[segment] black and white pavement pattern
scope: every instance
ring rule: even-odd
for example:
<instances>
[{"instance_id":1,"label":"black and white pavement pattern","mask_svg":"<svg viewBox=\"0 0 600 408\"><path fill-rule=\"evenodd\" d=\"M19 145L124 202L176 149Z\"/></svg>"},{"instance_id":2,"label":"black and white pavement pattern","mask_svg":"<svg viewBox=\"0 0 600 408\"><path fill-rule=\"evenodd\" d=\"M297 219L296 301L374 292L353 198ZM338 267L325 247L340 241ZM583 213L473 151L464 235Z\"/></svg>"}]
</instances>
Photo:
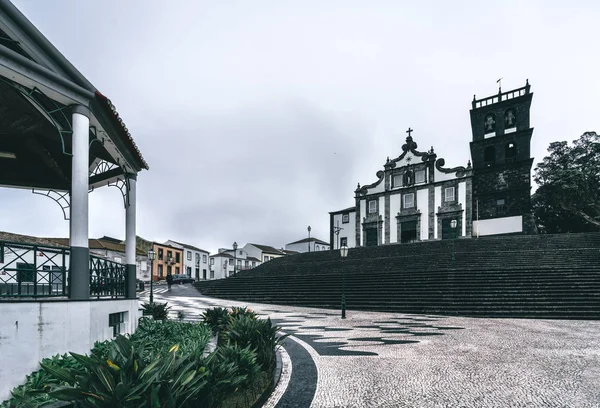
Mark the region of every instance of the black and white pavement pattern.
<instances>
[{"instance_id":1,"label":"black and white pavement pattern","mask_svg":"<svg viewBox=\"0 0 600 408\"><path fill-rule=\"evenodd\" d=\"M347 319L341 320L339 311L263 304L255 304L205 297L188 285L176 285L169 291L162 287L154 288L154 301L169 302L173 319L183 310L186 320L197 320L206 308L215 307L247 306L263 317L269 317L287 333L291 334L284 346L291 360L291 376L286 388L274 406L279 408L292 407L600 407L600 321L467 318L391 313L347 311ZM140 301L148 301L148 290L140 294Z\"/></svg>"}]
</instances>

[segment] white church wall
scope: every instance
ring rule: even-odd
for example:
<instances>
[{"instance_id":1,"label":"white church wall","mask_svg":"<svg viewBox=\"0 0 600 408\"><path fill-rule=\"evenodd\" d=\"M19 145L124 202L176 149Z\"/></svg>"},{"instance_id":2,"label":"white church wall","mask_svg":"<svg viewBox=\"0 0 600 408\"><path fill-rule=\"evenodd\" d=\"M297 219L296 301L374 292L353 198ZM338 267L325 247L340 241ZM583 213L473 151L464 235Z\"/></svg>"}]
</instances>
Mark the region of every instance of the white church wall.
<instances>
[{"instance_id":1,"label":"white church wall","mask_svg":"<svg viewBox=\"0 0 600 408\"><path fill-rule=\"evenodd\" d=\"M441 186L435 186L434 191L434 215L435 213L434 220L434 239L439 239L442 231L438 231L438 218L437 213L438 209L441 205Z\"/></svg>"},{"instance_id":2,"label":"white church wall","mask_svg":"<svg viewBox=\"0 0 600 408\"><path fill-rule=\"evenodd\" d=\"M382 231L383 236L381 238L381 244L385 243L385 232L386 228L385 213L385 199L383 196L379 198L379 214L382 220L383 220ZM390 222L389 220L388 223Z\"/></svg>"},{"instance_id":3,"label":"white church wall","mask_svg":"<svg viewBox=\"0 0 600 408\"><path fill-rule=\"evenodd\" d=\"M367 212L366 211L366 200L361 198L360 203L360 221L362 224L362 218L366 216ZM363 244L363 236L362 231L361 229L359 237L359 241L356 246L362 246ZM361 228L360 225L359 228Z\"/></svg>"},{"instance_id":4,"label":"white church wall","mask_svg":"<svg viewBox=\"0 0 600 408\"><path fill-rule=\"evenodd\" d=\"M420 240L427 240L428 238L429 205L428 195L429 193L429 189L421 189L417 191L417 201L418 209L421 213L420 220Z\"/></svg>"},{"instance_id":5,"label":"white church wall","mask_svg":"<svg viewBox=\"0 0 600 408\"><path fill-rule=\"evenodd\" d=\"M394 194L390 196L390 243L394 243L398 242L397 227L397 220L396 216L400 210L401 204L401 194Z\"/></svg>"},{"instance_id":6,"label":"white church wall","mask_svg":"<svg viewBox=\"0 0 600 408\"><path fill-rule=\"evenodd\" d=\"M137 299L121 299L123 300L71 301L54 300L43 302L3 302L0 323L3 338L0 344L0 353L3 357L3 363L0 367L0 400L7 399L12 388L24 382L26 375L39 368L38 364L41 359L73 351L81 354L89 353L95 342L112 338L112 330L109 326L109 314L125 312L124 322L121 326L121 334L133 333L137 327L139 315Z\"/></svg>"},{"instance_id":7,"label":"white church wall","mask_svg":"<svg viewBox=\"0 0 600 408\"><path fill-rule=\"evenodd\" d=\"M461 234L462 236L466 236L466 201L466 182L459 182L458 187L458 199L460 204L462 204L463 211L462 214L462 230Z\"/></svg>"},{"instance_id":8,"label":"white church wall","mask_svg":"<svg viewBox=\"0 0 600 408\"><path fill-rule=\"evenodd\" d=\"M384 192L385 190L385 182L383 181L381 181L377 186L370 188L367 190L367 194L370 194Z\"/></svg>"},{"instance_id":9,"label":"white church wall","mask_svg":"<svg viewBox=\"0 0 600 408\"><path fill-rule=\"evenodd\" d=\"M450 180L456 179L456 175L454 172L450 173L444 173L436 169L434 169L434 178L435 182Z\"/></svg>"},{"instance_id":10,"label":"white church wall","mask_svg":"<svg viewBox=\"0 0 600 408\"><path fill-rule=\"evenodd\" d=\"M473 232L474 236L481 236L511 233L522 232L522 216L515 216L511 217L507 217L485 220L473 221Z\"/></svg>"}]
</instances>

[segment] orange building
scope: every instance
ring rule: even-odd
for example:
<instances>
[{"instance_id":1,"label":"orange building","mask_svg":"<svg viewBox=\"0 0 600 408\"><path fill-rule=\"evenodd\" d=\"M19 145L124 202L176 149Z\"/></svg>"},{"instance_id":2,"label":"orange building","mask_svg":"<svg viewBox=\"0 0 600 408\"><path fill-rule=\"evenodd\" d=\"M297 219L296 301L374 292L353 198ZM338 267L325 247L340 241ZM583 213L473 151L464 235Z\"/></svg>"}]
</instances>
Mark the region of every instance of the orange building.
<instances>
[{"instance_id":1,"label":"orange building","mask_svg":"<svg viewBox=\"0 0 600 408\"><path fill-rule=\"evenodd\" d=\"M152 277L154 281L165 280L167 275L170 274L174 275L184 273L183 262L183 250L169 245L153 242L152 247L155 252L155 259L152 266Z\"/></svg>"}]
</instances>

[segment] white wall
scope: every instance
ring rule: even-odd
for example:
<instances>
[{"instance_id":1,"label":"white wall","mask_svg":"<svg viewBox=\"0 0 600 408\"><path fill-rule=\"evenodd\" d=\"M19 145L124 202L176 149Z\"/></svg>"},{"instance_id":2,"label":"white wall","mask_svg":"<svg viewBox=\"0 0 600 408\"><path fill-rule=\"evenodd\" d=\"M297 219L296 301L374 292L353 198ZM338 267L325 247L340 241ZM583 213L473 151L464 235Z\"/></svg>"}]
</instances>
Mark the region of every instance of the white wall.
<instances>
[{"instance_id":1,"label":"white wall","mask_svg":"<svg viewBox=\"0 0 600 408\"><path fill-rule=\"evenodd\" d=\"M434 181L436 182L450 180L456 179L456 174L455 172L449 173L444 173L434 168Z\"/></svg>"},{"instance_id":2,"label":"white wall","mask_svg":"<svg viewBox=\"0 0 600 408\"><path fill-rule=\"evenodd\" d=\"M397 225L397 221L398 221L396 217L401 208L401 194L394 194L390 196L390 242L393 243L398 242Z\"/></svg>"},{"instance_id":3,"label":"white wall","mask_svg":"<svg viewBox=\"0 0 600 408\"><path fill-rule=\"evenodd\" d=\"M462 181L464 182L459 182L458 187L458 199L460 204L461 202L463 210L462 215L462 236L466 236L466 217L467 213L466 198L466 182Z\"/></svg>"},{"instance_id":4,"label":"white wall","mask_svg":"<svg viewBox=\"0 0 600 408\"><path fill-rule=\"evenodd\" d=\"M121 328L121 333L133 333L136 329L139 316L139 304L137 299L124 299L123 300L75 301L61 300L42 302L2 302L2 312L0 316L0 326L1 330L0 353L3 357L3 362L0 366L0 401L8 398L11 389L25 381L25 376L38 369L38 364L41 359L71 351L83 354L89 353L95 342L112 338L112 330L109 326L109 314L114 313L125 312L125 322Z\"/></svg>"},{"instance_id":5,"label":"white wall","mask_svg":"<svg viewBox=\"0 0 600 408\"><path fill-rule=\"evenodd\" d=\"M357 242L357 246L362 246L363 244L362 223L363 218L367 216L366 207L366 200L362 198L359 202L360 212L360 223L359 227L360 231L359 238L359 242Z\"/></svg>"},{"instance_id":6,"label":"white wall","mask_svg":"<svg viewBox=\"0 0 600 408\"><path fill-rule=\"evenodd\" d=\"M379 208L379 212L378 214L381 218L383 222L382 224L382 228L381 233L382 233L381 240L381 244L385 244L385 230L386 226L385 215L385 196L384 198L383 196L379 198L379 202L378 204ZM392 220L388 221L389 222Z\"/></svg>"},{"instance_id":7,"label":"white wall","mask_svg":"<svg viewBox=\"0 0 600 408\"><path fill-rule=\"evenodd\" d=\"M522 232L522 216L514 216L512 217L507 217L485 220L473 221L473 236L480 236L500 234Z\"/></svg>"},{"instance_id":8,"label":"white wall","mask_svg":"<svg viewBox=\"0 0 600 408\"><path fill-rule=\"evenodd\" d=\"M429 211L428 213L429 201L428 199L429 195L429 188L417 190L417 201L418 209L421 213L420 220L420 240L428 240L428 231Z\"/></svg>"},{"instance_id":9,"label":"white wall","mask_svg":"<svg viewBox=\"0 0 600 408\"><path fill-rule=\"evenodd\" d=\"M441 231L438 231L438 219L437 212L440 205L441 207L441 186L435 186L434 191L434 239L439 239L441 236Z\"/></svg>"},{"instance_id":10,"label":"white wall","mask_svg":"<svg viewBox=\"0 0 600 408\"><path fill-rule=\"evenodd\" d=\"M339 233L339 240L335 233L333 235L334 242L333 243L334 246L333 249L339 249L338 242L341 242L341 238L347 238L347 246L350 248L356 247L356 211L348 212L349 218L349 223L342 223L342 214L338 214L334 215L334 227L338 226L343 229Z\"/></svg>"}]
</instances>

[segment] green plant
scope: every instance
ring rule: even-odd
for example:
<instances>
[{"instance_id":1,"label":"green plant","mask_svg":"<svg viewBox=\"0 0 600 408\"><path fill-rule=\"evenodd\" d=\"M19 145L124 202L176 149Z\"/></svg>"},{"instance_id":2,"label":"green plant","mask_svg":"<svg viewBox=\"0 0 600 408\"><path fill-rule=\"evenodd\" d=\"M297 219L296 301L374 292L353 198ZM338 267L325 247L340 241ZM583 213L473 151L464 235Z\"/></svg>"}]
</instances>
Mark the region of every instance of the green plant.
<instances>
[{"instance_id":1,"label":"green plant","mask_svg":"<svg viewBox=\"0 0 600 408\"><path fill-rule=\"evenodd\" d=\"M230 316L229 310L227 308L215 307L211 309L207 309L202 315L203 322L209 325L212 329L214 335L225 330L229 324Z\"/></svg>"},{"instance_id":2,"label":"green plant","mask_svg":"<svg viewBox=\"0 0 600 408\"><path fill-rule=\"evenodd\" d=\"M255 312L250 309L246 307L233 307L231 311L230 316L232 318L237 318L243 316L253 319L257 319L257 316Z\"/></svg>"},{"instance_id":3,"label":"green plant","mask_svg":"<svg viewBox=\"0 0 600 408\"><path fill-rule=\"evenodd\" d=\"M256 351L258 362L264 370L269 370L274 366L275 360L274 353L276 349L288 335L278 336L280 327L273 326L270 318L266 320L253 319L246 316L242 316L236 319L232 319L225 335L229 342L244 348L249 346Z\"/></svg>"},{"instance_id":4,"label":"green plant","mask_svg":"<svg viewBox=\"0 0 600 408\"><path fill-rule=\"evenodd\" d=\"M180 310L177 312L178 318L181 322L185 317L185 312L182 310Z\"/></svg>"},{"instance_id":5,"label":"green plant","mask_svg":"<svg viewBox=\"0 0 600 408\"><path fill-rule=\"evenodd\" d=\"M169 302L161 303L152 302L150 303L146 303L142 304L142 308L144 309L143 314L151 315L155 320L164 320L168 319L168 313L171 307L167 306Z\"/></svg>"}]
</instances>

